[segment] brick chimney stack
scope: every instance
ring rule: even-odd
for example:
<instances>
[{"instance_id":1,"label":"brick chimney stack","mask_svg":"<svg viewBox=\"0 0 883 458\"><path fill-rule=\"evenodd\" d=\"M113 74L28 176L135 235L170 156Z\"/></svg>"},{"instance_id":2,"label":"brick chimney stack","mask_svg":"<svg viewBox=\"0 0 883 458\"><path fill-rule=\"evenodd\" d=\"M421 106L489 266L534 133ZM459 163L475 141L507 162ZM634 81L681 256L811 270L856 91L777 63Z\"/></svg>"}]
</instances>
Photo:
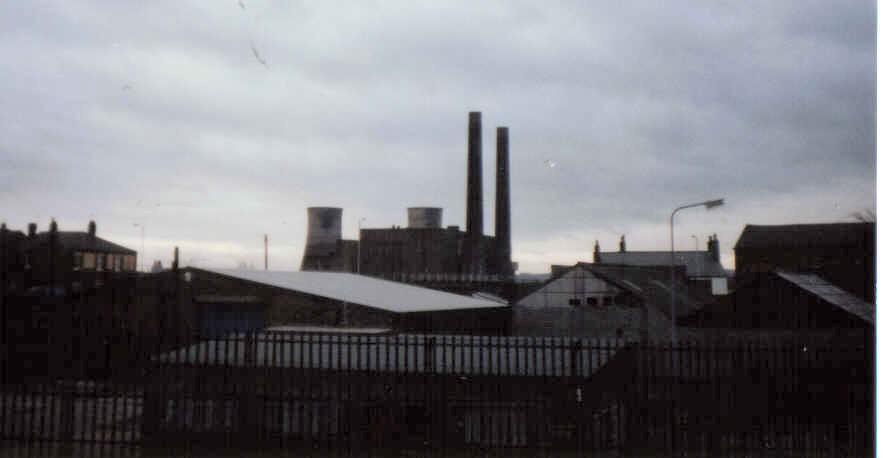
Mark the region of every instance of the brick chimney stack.
<instances>
[{"instance_id":1,"label":"brick chimney stack","mask_svg":"<svg viewBox=\"0 0 883 458\"><path fill-rule=\"evenodd\" d=\"M709 237L707 245L709 254L711 252L712 258L716 261L720 262L720 251L719 242L715 233Z\"/></svg>"},{"instance_id":2,"label":"brick chimney stack","mask_svg":"<svg viewBox=\"0 0 883 458\"><path fill-rule=\"evenodd\" d=\"M90 220L88 226L88 235L93 238L96 236L96 224L94 221Z\"/></svg>"}]
</instances>

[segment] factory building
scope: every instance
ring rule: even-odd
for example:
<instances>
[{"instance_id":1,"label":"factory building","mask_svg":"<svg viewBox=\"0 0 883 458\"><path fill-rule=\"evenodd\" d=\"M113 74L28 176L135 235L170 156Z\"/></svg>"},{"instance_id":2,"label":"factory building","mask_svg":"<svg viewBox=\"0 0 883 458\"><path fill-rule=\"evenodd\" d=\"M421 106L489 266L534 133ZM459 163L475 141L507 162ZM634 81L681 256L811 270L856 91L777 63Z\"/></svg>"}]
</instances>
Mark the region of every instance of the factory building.
<instances>
[{"instance_id":1,"label":"factory building","mask_svg":"<svg viewBox=\"0 0 883 458\"><path fill-rule=\"evenodd\" d=\"M317 271L344 271L402 281L441 285L443 289L451 289L452 285L477 282L494 283L510 282L514 274L511 252L509 177L509 146L508 127L498 127L496 131L496 183L495 236L484 235L482 176L482 125L480 112L470 112L468 120L468 150L466 231L462 231L459 226L443 226L443 209L434 207L412 207L407 209L408 227L368 228L360 230L359 241L343 240L341 231L342 209L330 207L312 207L308 209L308 236L301 269Z\"/></svg>"}]
</instances>

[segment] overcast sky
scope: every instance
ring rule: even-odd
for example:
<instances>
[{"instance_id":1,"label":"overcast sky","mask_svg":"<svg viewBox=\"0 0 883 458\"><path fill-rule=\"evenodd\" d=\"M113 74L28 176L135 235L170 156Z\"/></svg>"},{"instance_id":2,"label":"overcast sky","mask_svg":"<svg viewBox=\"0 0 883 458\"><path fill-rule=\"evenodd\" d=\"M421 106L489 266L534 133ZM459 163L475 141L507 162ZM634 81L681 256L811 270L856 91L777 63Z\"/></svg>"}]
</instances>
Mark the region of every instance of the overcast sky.
<instances>
[{"instance_id":1,"label":"overcast sky","mask_svg":"<svg viewBox=\"0 0 883 458\"><path fill-rule=\"evenodd\" d=\"M467 112L484 112L485 232L493 232L494 127L510 127L513 257L523 272L547 272L550 264L590 260L594 239L612 251L623 233L631 250L668 249L668 214L679 205L723 196L727 205L714 210L692 209L678 214L675 246L688 250L717 232L726 268L733 265L732 247L744 225L848 221L852 212L875 207L875 2L867 1L477 2L362 1L349 3L242 0L118 2L53 1L0 2L0 219L16 230L35 220L44 231L53 216L62 230L82 230L95 218L100 236L140 251L142 223L147 264L158 258L167 266L174 246L181 246L183 264L231 268L242 262L262 266L264 232L270 237L270 268L298 269L305 239L307 206L343 206L344 236L355 238L360 217L367 228L406 224L406 206L444 206L444 224L465 226Z\"/></svg>"}]
</instances>

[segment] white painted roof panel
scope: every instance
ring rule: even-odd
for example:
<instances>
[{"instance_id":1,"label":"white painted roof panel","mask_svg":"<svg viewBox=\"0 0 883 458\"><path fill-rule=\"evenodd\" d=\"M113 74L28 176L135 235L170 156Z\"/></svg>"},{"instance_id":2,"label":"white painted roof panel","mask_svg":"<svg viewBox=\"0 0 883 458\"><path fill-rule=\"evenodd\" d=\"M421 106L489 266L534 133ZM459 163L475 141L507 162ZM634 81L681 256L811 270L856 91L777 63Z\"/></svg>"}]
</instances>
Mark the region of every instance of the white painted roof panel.
<instances>
[{"instance_id":1,"label":"white painted roof panel","mask_svg":"<svg viewBox=\"0 0 883 458\"><path fill-rule=\"evenodd\" d=\"M420 312L503 307L508 306L495 301L470 297L351 273L302 271L271 271L199 268L199 269L222 275L313 295L399 313Z\"/></svg>"}]
</instances>

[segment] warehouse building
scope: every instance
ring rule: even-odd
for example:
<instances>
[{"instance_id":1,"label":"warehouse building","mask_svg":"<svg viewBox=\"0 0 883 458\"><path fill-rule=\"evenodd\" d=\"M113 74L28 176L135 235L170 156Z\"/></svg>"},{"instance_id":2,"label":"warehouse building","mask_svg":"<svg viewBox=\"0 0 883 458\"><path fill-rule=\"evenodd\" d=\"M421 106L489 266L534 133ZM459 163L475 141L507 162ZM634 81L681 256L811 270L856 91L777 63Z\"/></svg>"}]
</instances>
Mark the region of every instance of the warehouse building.
<instances>
[{"instance_id":1,"label":"warehouse building","mask_svg":"<svg viewBox=\"0 0 883 458\"><path fill-rule=\"evenodd\" d=\"M187 268L184 273L186 287L185 296L192 300L196 326L202 336L222 335L232 332L253 331L275 326L357 327L403 332L497 335L509 333L510 309L506 302L485 297L471 297L355 274L340 272L309 272L219 270Z\"/></svg>"}]
</instances>

